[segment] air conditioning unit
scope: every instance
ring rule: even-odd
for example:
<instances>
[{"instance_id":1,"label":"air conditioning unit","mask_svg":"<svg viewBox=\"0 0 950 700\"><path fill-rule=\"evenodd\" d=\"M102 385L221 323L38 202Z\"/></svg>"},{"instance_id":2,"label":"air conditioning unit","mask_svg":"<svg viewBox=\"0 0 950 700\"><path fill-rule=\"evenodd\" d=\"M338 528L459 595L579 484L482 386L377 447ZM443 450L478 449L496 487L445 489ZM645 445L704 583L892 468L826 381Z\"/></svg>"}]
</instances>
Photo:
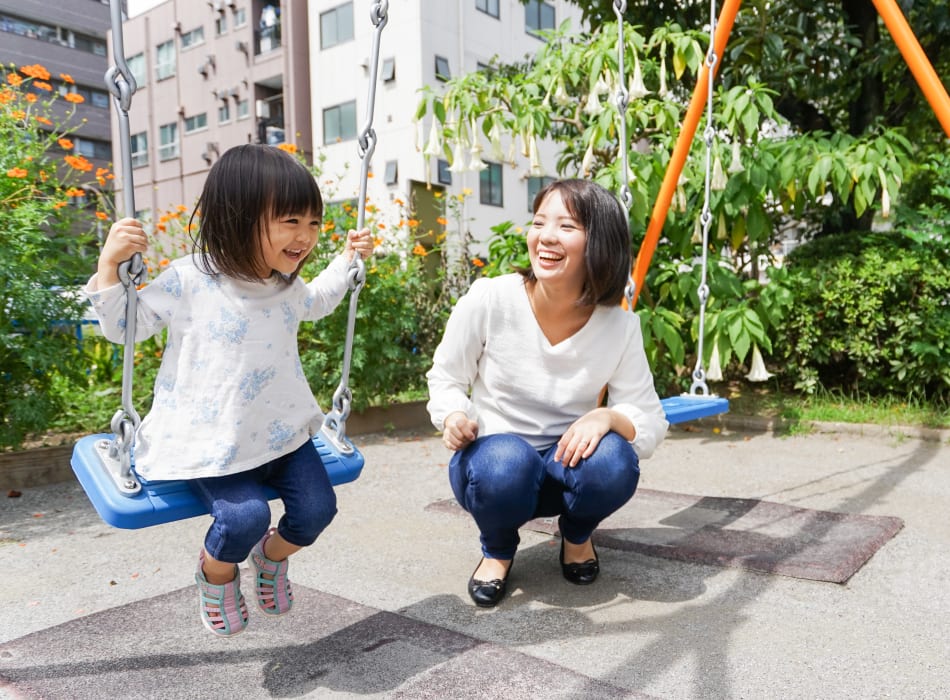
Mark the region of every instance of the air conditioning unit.
<instances>
[{"instance_id":1,"label":"air conditioning unit","mask_svg":"<svg viewBox=\"0 0 950 700\"><path fill-rule=\"evenodd\" d=\"M200 64L197 69L200 74L205 78L209 77L208 76L209 68L207 64Z\"/></svg>"},{"instance_id":2,"label":"air conditioning unit","mask_svg":"<svg viewBox=\"0 0 950 700\"><path fill-rule=\"evenodd\" d=\"M182 25L180 21L175 21L171 26L172 29L174 33L179 34L181 33L182 29Z\"/></svg>"}]
</instances>

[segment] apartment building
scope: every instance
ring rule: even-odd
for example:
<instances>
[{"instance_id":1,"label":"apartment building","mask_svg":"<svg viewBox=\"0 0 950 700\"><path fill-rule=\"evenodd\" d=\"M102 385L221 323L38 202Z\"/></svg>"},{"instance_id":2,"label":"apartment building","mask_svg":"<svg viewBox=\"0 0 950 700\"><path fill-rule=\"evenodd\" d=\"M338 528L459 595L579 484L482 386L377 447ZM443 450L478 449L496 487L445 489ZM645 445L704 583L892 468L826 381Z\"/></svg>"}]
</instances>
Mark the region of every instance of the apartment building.
<instances>
[{"instance_id":1,"label":"apartment building","mask_svg":"<svg viewBox=\"0 0 950 700\"><path fill-rule=\"evenodd\" d=\"M306 0L287 0L279 4L265 0L168 0L124 22L123 35L126 60L137 84L129 114L136 216L154 221L163 213L181 205L191 208L199 195L210 166L226 148L243 143L294 143L306 153L310 153L309 55Z\"/></svg>"},{"instance_id":2,"label":"apartment building","mask_svg":"<svg viewBox=\"0 0 950 700\"><path fill-rule=\"evenodd\" d=\"M78 127L71 137L74 154L86 157L96 167L111 167L112 156L110 118L111 94L106 87L104 76L109 64L107 56L107 32L110 25L110 12L108 0L62 0L54 6L40 0L0 0L0 63L6 69L12 63L18 66L40 64L49 71L56 89L77 93L85 99L75 107L75 113L70 123ZM59 99L55 105L60 118L75 105ZM67 74L74 80L73 85L59 79L60 74Z\"/></svg>"},{"instance_id":3,"label":"apartment building","mask_svg":"<svg viewBox=\"0 0 950 700\"><path fill-rule=\"evenodd\" d=\"M485 153L481 157L488 167L479 171L450 172L448 161L424 156L420 150L430 126L412 121L424 84L437 88L446 78L478 70L497 56L502 62L519 61L535 53L543 41L535 31L554 28L570 17L574 29L581 30L580 9L564 0L520 2L516 0L404 0L388 2L388 21L381 35L380 68L374 123L377 140L368 195L385 212L387 202L406 202L423 231L448 228L449 234L465 233L473 240L472 254L484 254L492 226L508 220L521 225L530 218L530 203L535 192L555 173L555 153L550 144L541 144L540 152L544 175L530 177L528 159L519 157L513 165L490 160ZM313 143L327 155L323 171L330 177L343 173L333 184L337 198L352 198L358 191L359 162L356 141L366 113L368 67L374 30L371 18L372 0L312 0L310 4ZM446 225L439 224L446 196L471 192Z\"/></svg>"},{"instance_id":4,"label":"apartment building","mask_svg":"<svg viewBox=\"0 0 950 700\"><path fill-rule=\"evenodd\" d=\"M140 216L155 216L180 204L193 206L212 162L228 147L247 142L292 143L307 156L322 161L321 186L329 200L351 200L357 196L360 158L357 138L365 123L372 42L376 30L371 18L372 0L206 0L169 0L124 23L124 40L127 60L139 86L130 108L136 210ZM522 60L541 45L535 30L553 28L569 17L580 27L580 11L565 0L520 2L516 0L390 0L387 22L382 32L374 124L377 140L368 195L384 217L395 220L410 207L424 229L442 230L443 194L471 193L450 230L469 232L477 247L489 238L491 226L506 220L525 222L529 216L529 201L546 177L529 177L527 160L510 164L490 162L483 171L450 172L447 161L426 160L418 147L428 125L413 122L421 86L438 86L448 77L479 69L497 56L503 61ZM542 143L541 158L549 176L554 173L554 152Z\"/></svg>"}]
</instances>

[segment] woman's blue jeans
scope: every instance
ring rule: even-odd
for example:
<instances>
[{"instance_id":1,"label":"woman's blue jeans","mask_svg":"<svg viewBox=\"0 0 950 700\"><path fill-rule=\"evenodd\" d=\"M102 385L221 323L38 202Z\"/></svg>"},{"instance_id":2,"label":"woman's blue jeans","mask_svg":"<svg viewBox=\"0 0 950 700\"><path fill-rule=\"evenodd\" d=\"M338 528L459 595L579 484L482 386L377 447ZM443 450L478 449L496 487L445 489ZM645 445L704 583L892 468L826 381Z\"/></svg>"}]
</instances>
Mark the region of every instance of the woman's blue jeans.
<instances>
[{"instance_id":1,"label":"woman's blue jeans","mask_svg":"<svg viewBox=\"0 0 950 700\"><path fill-rule=\"evenodd\" d=\"M539 452L522 438L509 434L497 434L479 438L452 456L449 466L450 483L458 503L472 515L480 531L482 550L485 558L512 559L520 541L518 529L533 518L559 516L559 528L563 538L574 544L584 543L604 519L624 505L634 495L639 477L639 460L630 443L618 434L611 431L603 437L593 454L572 468L554 460L556 445Z\"/></svg>"},{"instance_id":2,"label":"woman's blue jeans","mask_svg":"<svg viewBox=\"0 0 950 700\"><path fill-rule=\"evenodd\" d=\"M191 482L195 490L208 509L214 520L206 535L205 550L216 560L229 563L240 563L246 559L254 545L264 536L271 524L271 513L266 486L272 488L284 502L285 512L278 522L277 531L288 543L302 547L311 545L332 520L337 512L335 493L326 470L312 440L307 440L300 448L258 468L226 476L197 479Z\"/></svg>"}]
</instances>

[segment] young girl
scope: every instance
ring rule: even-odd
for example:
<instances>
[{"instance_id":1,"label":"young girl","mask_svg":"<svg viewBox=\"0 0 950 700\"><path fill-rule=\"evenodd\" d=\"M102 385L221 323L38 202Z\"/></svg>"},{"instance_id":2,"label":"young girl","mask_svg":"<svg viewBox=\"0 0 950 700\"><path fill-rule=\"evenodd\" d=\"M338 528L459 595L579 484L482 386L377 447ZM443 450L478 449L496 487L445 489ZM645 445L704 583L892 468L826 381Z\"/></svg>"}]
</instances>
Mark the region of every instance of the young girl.
<instances>
[{"instance_id":1,"label":"young girl","mask_svg":"<svg viewBox=\"0 0 950 700\"><path fill-rule=\"evenodd\" d=\"M563 578L576 585L593 584L601 568L590 536L602 521L633 497L639 478L639 459L649 457L664 437L668 426L644 352L639 318L620 306L632 264L626 213L615 197L601 186L583 179L556 180L537 193L527 244L530 266L518 273L476 280L452 311L428 376L430 417L453 454L449 466L449 481L459 504L472 515L480 531L482 557L468 583L469 594L478 607L495 607L505 594L509 570L520 541L518 529L532 518L558 516L561 536L560 564ZM598 405L602 388L607 387L607 405Z\"/></svg>"},{"instance_id":2,"label":"young girl","mask_svg":"<svg viewBox=\"0 0 950 700\"><path fill-rule=\"evenodd\" d=\"M196 570L202 623L214 634L227 637L241 632L249 622L237 565L250 555L256 574L256 599L263 613L280 616L291 608L294 599L287 575L288 556L314 542L336 514L335 493L311 438L325 419L305 379L298 353L297 332L300 321L314 321L331 313L346 294L348 265L355 255L370 256L374 246L368 230L348 233L345 251L308 285L297 277L321 231L323 202L315 179L302 164L278 148L244 144L226 151L210 170L196 209L201 215L193 255L177 260L138 293L136 343L167 328L167 340L154 389L154 401L137 432L133 458L138 474L149 480L190 479L213 517ZM112 225L98 261L98 272L85 287L107 339L120 343L129 342L125 335L126 293L117 276L117 266L148 247L142 223L127 217ZM286 509L276 528L270 528L272 518L264 486L276 489Z\"/></svg>"}]
</instances>

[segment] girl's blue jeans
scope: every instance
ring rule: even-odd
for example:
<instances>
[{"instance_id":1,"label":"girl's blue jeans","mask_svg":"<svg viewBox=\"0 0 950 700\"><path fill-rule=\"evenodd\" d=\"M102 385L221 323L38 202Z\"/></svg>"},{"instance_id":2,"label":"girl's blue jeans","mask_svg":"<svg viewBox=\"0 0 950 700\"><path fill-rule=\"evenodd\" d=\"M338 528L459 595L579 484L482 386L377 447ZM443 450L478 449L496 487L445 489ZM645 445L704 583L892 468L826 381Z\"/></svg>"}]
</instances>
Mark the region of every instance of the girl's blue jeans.
<instances>
[{"instance_id":1,"label":"girl's blue jeans","mask_svg":"<svg viewBox=\"0 0 950 700\"><path fill-rule=\"evenodd\" d=\"M307 440L299 449L257 468L227 476L196 479L192 483L214 520L206 535L205 548L208 554L216 560L229 563L239 563L245 560L256 543L264 536L271 524L271 511L265 486L272 488L284 502L285 512L278 522L277 531L288 543L302 547L311 545L332 520L337 512L335 493L326 470L312 440Z\"/></svg>"},{"instance_id":2,"label":"girl's blue jeans","mask_svg":"<svg viewBox=\"0 0 950 700\"><path fill-rule=\"evenodd\" d=\"M452 456L449 465L450 483L458 503L472 515L480 531L482 550L484 557L507 560L513 558L520 540L518 529L533 518L559 516L559 528L563 538L576 545L585 542L601 522L633 497L639 478L639 462L631 444L617 433L611 432L603 437L593 455L571 468L554 459L557 445L538 451L522 438L509 434L497 434L479 438Z\"/></svg>"}]
</instances>

